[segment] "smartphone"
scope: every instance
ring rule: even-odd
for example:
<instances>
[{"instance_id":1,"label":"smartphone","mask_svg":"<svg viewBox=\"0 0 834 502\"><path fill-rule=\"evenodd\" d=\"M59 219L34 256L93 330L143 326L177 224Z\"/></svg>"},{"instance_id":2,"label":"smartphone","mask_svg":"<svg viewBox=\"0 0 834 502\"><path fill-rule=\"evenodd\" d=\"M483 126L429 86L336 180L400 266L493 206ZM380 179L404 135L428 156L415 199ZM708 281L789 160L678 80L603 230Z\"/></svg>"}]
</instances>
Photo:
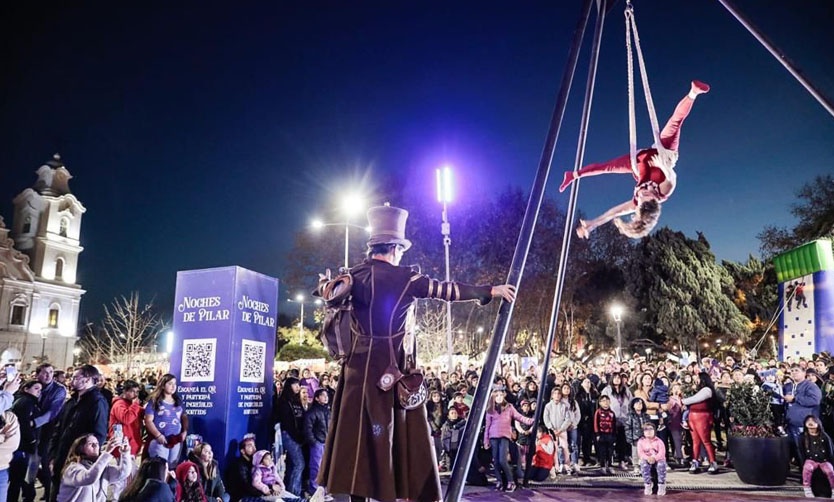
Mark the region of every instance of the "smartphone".
<instances>
[{"instance_id":1,"label":"smartphone","mask_svg":"<svg viewBox=\"0 0 834 502\"><path fill-rule=\"evenodd\" d=\"M5 368L7 380L13 380L16 376L17 371L15 366L11 365Z\"/></svg>"},{"instance_id":2,"label":"smartphone","mask_svg":"<svg viewBox=\"0 0 834 502\"><path fill-rule=\"evenodd\" d=\"M113 441L117 443L121 443L124 437L123 432L122 424L114 424L113 427Z\"/></svg>"}]
</instances>

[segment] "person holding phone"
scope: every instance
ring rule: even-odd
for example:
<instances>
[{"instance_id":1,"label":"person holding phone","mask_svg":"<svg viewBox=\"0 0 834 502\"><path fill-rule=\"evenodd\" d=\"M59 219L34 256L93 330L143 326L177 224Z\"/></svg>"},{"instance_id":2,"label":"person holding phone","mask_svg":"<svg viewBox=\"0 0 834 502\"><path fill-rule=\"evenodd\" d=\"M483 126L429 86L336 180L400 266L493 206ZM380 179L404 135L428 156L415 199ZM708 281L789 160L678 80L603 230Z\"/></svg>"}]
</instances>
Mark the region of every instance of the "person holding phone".
<instances>
[{"instance_id":1,"label":"person holding phone","mask_svg":"<svg viewBox=\"0 0 834 502\"><path fill-rule=\"evenodd\" d=\"M50 457L50 467L52 475L52 490L50 494L53 502L57 499L57 490L62 482L62 469L73 450L72 446L77 438L91 434L95 436L98 444L102 444L106 438L109 413L109 405L99 391L97 383L101 375L96 367L88 364L79 367L73 372L72 381L73 396L64 404L58 417L50 441L49 453Z\"/></svg>"},{"instance_id":2,"label":"person holding phone","mask_svg":"<svg viewBox=\"0 0 834 502\"><path fill-rule=\"evenodd\" d=\"M123 438L120 442L112 441L105 443L101 449L97 437L93 434L84 434L73 442L70 448L70 452L61 474L61 480L57 500L61 502L79 501L92 502L106 502L109 484L125 480L132 473L133 458L130 452L130 446ZM115 464L113 454L117 449L121 455Z\"/></svg>"},{"instance_id":3,"label":"person holding phone","mask_svg":"<svg viewBox=\"0 0 834 502\"><path fill-rule=\"evenodd\" d=\"M138 400L140 384L132 380L127 380L123 383L121 394L113 400L109 418L109 437L114 440L119 434L128 440L131 450L131 454L135 456L139 453L142 445L141 428L143 409ZM115 455L118 457L118 450Z\"/></svg>"},{"instance_id":4,"label":"person holding phone","mask_svg":"<svg viewBox=\"0 0 834 502\"><path fill-rule=\"evenodd\" d=\"M14 402L14 394L20 389L20 377L13 366L8 366L0 370L0 399L0 414L10 409Z\"/></svg>"}]
</instances>

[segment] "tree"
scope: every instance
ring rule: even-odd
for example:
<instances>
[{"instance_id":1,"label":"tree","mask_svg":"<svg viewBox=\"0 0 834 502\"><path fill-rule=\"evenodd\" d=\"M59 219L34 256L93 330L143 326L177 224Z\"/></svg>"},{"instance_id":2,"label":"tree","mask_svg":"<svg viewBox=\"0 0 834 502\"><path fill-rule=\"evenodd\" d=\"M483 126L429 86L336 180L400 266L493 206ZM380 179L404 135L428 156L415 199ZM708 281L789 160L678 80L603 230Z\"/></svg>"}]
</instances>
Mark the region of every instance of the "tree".
<instances>
[{"instance_id":1,"label":"tree","mask_svg":"<svg viewBox=\"0 0 834 502\"><path fill-rule=\"evenodd\" d=\"M320 358L330 359L327 351L320 347L314 347L292 343L287 343L278 352L276 356L276 360L292 362L301 359L322 359Z\"/></svg>"},{"instance_id":2,"label":"tree","mask_svg":"<svg viewBox=\"0 0 834 502\"><path fill-rule=\"evenodd\" d=\"M735 286L735 291L733 295L733 301L740 310L754 325L754 331L758 331L766 325L773 316L778 304L776 276L772 264L767 264L750 254L746 263L740 263L729 261L723 261L722 265L728 272L733 279Z\"/></svg>"},{"instance_id":3,"label":"tree","mask_svg":"<svg viewBox=\"0 0 834 502\"><path fill-rule=\"evenodd\" d=\"M822 238L827 239L834 239L834 178L830 175L818 176L811 182L801 187L796 193L798 201L791 206L790 212L798 219L798 223L791 229L782 227L768 226L757 236L761 242L761 250L764 256L769 257L786 251L810 241Z\"/></svg>"},{"instance_id":4,"label":"tree","mask_svg":"<svg viewBox=\"0 0 834 502\"><path fill-rule=\"evenodd\" d=\"M140 301L138 293L134 292L128 298L122 297L113 301L110 306L104 305L105 315L98 329L92 329L79 341L83 349L94 362L107 361L124 363L126 374L131 374L132 369L136 368L139 354L150 350L154 343L158 334L165 328L151 302L144 304Z\"/></svg>"},{"instance_id":5,"label":"tree","mask_svg":"<svg viewBox=\"0 0 834 502\"><path fill-rule=\"evenodd\" d=\"M733 280L727 270L717 264L705 237L699 233L697 239L689 239L682 233L663 228L654 234L641 240L635 248L634 257L628 268L627 278L628 290L637 302L637 307L646 313L640 336L661 343L678 345L684 348L694 348L698 342L698 337L709 334L731 335L744 340L750 331L749 323L732 300L735 290Z\"/></svg>"}]
</instances>

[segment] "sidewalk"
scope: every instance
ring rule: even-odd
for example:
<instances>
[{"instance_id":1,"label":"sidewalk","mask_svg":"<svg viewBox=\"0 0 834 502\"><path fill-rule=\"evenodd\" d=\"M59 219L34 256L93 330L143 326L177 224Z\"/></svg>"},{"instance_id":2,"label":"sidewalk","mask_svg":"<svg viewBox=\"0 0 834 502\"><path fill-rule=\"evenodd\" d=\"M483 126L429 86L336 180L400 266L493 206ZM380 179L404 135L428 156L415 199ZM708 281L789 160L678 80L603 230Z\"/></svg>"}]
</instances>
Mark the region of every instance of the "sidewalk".
<instances>
[{"instance_id":1,"label":"sidewalk","mask_svg":"<svg viewBox=\"0 0 834 502\"><path fill-rule=\"evenodd\" d=\"M584 468L578 475L560 475L555 480L539 483L533 482L526 488L520 488L513 493L499 492L491 487L480 487L466 486L463 499L474 502L483 502L495 500L523 500L531 502L556 501L575 501L599 499L610 499L618 501L644 500L657 498L643 495L643 479L629 471L615 470L614 475L602 475L597 467ZM715 474L707 474L703 468L699 474L691 474L685 469L668 469L667 474L667 495L663 500L684 501L700 501L708 499L712 501L749 501L762 500L772 502L776 501L805 499L797 470L792 471L785 485L772 487L749 485L740 481L734 470L722 468ZM448 476L441 475L444 491L448 482Z\"/></svg>"}]
</instances>

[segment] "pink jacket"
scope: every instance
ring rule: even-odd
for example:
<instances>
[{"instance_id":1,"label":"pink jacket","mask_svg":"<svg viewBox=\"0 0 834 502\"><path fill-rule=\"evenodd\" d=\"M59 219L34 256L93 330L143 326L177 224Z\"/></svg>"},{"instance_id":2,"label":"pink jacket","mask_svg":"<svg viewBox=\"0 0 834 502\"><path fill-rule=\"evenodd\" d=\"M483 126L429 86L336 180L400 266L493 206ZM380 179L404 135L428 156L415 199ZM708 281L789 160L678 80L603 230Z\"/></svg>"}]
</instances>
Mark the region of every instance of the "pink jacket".
<instances>
[{"instance_id":1,"label":"pink jacket","mask_svg":"<svg viewBox=\"0 0 834 502\"><path fill-rule=\"evenodd\" d=\"M517 411L512 404L508 404L501 413L495 413L494 410L488 410L486 417L484 439L484 443L485 447L489 448L489 442L491 438L504 438L511 439L512 425L512 420L514 419L528 425L533 425L534 417L526 417Z\"/></svg>"},{"instance_id":2,"label":"pink jacket","mask_svg":"<svg viewBox=\"0 0 834 502\"><path fill-rule=\"evenodd\" d=\"M650 439L645 437L638 440L637 446L639 459L644 460L650 457L654 457L655 460L665 462L666 460L666 451L665 444L656 436Z\"/></svg>"}]
</instances>

